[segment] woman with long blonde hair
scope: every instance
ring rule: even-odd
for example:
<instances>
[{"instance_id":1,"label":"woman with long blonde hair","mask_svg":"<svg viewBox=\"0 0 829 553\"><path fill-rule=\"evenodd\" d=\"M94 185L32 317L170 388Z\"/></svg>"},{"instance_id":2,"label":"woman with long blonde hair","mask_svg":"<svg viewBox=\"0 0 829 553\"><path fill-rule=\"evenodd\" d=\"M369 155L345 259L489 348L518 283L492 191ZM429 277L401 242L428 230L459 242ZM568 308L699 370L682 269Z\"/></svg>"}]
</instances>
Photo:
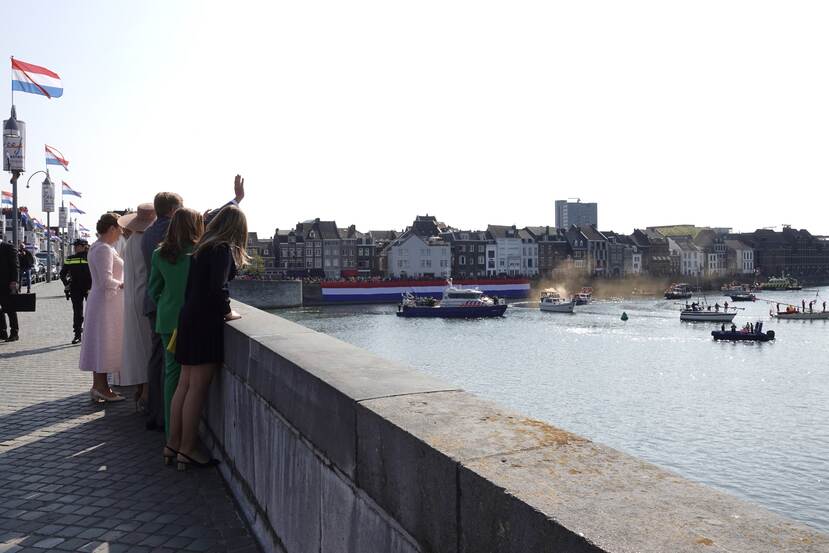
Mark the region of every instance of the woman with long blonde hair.
<instances>
[{"instance_id":1,"label":"woman with long blonde hair","mask_svg":"<svg viewBox=\"0 0 829 553\"><path fill-rule=\"evenodd\" d=\"M197 450L197 429L207 391L214 373L224 360L223 333L225 321L237 319L241 316L230 308L228 282L235 277L237 269L246 266L250 259L246 252L247 226L245 215L238 207L231 205L223 208L210 223L193 251L183 305L180 312L175 342L175 360L181 364L181 372L171 406L169 439L165 451L165 457L176 452L179 471L191 466L212 466L219 463Z\"/></svg>"},{"instance_id":2,"label":"woman with long blonde hair","mask_svg":"<svg viewBox=\"0 0 829 553\"><path fill-rule=\"evenodd\" d=\"M156 306L155 332L160 335L164 350L164 377L163 382L164 426L169 438L170 410L172 399L178 384L181 368L174 355L167 347L178 326L179 315L185 298L185 292L189 271L192 251L204 232L203 216L195 210L188 208L180 208L172 216L166 235L159 248L154 251L152 257L148 291ZM165 462L171 462L175 455L171 452L165 452Z\"/></svg>"}]
</instances>

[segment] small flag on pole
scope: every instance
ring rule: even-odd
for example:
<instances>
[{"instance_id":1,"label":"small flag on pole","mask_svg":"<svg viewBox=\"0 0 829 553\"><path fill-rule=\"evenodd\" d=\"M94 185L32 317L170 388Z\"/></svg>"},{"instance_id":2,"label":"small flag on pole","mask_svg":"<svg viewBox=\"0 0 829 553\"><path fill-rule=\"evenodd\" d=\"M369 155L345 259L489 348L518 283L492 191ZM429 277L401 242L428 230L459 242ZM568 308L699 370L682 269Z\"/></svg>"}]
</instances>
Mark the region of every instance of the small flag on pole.
<instances>
[{"instance_id":1,"label":"small flag on pole","mask_svg":"<svg viewBox=\"0 0 829 553\"><path fill-rule=\"evenodd\" d=\"M70 213L75 213L80 214L82 215L86 213L80 209L71 202L69 202L70 209Z\"/></svg>"},{"instance_id":2,"label":"small flag on pole","mask_svg":"<svg viewBox=\"0 0 829 553\"><path fill-rule=\"evenodd\" d=\"M82 197L81 193L73 189L69 184L62 180L62 194L65 196L71 196Z\"/></svg>"},{"instance_id":3,"label":"small flag on pole","mask_svg":"<svg viewBox=\"0 0 829 553\"><path fill-rule=\"evenodd\" d=\"M55 165L62 166L67 172L69 162L65 158L57 149L48 145L45 145L46 165Z\"/></svg>"},{"instance_id":4,"label":"small flag on pole","mask_svg":"<svg viewBox=\"0 0 829 553\"><path fill-rule=\"evenodd\" d=\"M36 94L45 96L49 98L56 98L62 96L63 90L61 80L58 74L50 70L43 67L28 63L12 58L12 90Z\"/></svg>"},{"instance_id":5,"label":"small flag on pole","mask_svg":"<svg viewBox=\"0 0 829 553\"><path fill-rule=\"evenodd\" d=\"M89 233L89 229L84 226L85 225L79 224L78 227L80 231Z\"/></svg>"},{"instance_id":6,"label":"small flag on pole","mask_svg":"<svg viewBox=\"0 0 829 553\"><path fill-rule=\"evenodd\" d=\"M13 195L11 192L5 191L1 191L2 197L2 205L14 206L13 205Z\"/></svg>"}]
</instances>

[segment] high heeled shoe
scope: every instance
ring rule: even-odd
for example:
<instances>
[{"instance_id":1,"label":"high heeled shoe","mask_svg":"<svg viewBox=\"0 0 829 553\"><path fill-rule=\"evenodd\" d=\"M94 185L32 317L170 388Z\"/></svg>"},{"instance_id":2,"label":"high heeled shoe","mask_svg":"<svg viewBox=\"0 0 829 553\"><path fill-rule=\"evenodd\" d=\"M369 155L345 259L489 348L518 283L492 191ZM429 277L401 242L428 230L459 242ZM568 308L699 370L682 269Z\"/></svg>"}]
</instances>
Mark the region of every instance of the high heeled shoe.
<instances>
[{"instance_id":1,"label":"high heeled shoe","mask_svg":"<svg viewBox=\"0 0 829 553\"><path fill-rule=\"evenodd\" d=\"M118 402L126 400L124 397L116 393L112 396L108 396L93 388L90 391L90 396L92 401L96 403L105 402Z\"/></svg>"},{"instance_id":2,"label":"high heeled shoe","mask_svg":"<svg viewBox=\"0 0 829 553\"><path fill-rule=\"evenodd\" d=\"M165 445L163 452L163 459L165 466L169 466L173 464L173 460L176 459L179 452L167 445ZM167 452L173 452L171 454Z\"/></svg>"},{"instance_id":3,"label":"high heeled shoe","mask_svg":"<svg viewBox=\"0 0 829 553\"><path fill-rule=\"evenodd\" d=\"M181 472L186 471L189 466L200 468L205 468L214 467L220 464L219 459L211 458L206 462L200 462L179 451L177 457L177 470Z\"/></svg>"}]
</instances>

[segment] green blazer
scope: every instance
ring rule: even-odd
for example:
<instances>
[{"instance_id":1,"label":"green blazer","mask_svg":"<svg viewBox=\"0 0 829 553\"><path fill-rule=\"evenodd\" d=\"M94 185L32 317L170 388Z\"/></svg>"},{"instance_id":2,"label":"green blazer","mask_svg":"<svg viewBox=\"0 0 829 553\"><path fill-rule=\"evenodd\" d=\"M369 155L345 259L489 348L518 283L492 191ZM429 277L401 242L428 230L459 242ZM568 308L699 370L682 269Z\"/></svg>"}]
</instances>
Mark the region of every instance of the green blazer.
<instances>
[{"instance_id":1,"label":"green blazer","mask_svg":"<svg viewBox=\"0 0 829 553\"><path fill-rule=\"evenodd\" d=\"M149 295L155 302L157 306L156 323L155 331L160 334L171 334L177 328L180 310L184 302L187 282L191 259L192 246L182 253L174 265L159 255L160 249L154 250L151 260L151 271L148 286Z\"/></svg>"}]
</instances>

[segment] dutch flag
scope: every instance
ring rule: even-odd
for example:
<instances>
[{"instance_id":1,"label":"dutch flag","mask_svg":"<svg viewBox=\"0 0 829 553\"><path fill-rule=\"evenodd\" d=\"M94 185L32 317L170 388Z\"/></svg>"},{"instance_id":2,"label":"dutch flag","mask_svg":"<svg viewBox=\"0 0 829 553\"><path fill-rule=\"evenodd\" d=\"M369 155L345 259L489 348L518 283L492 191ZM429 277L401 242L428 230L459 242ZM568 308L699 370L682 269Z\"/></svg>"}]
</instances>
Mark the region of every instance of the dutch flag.
<instances>
[{"instance_id":1,"label":"dutch flag","mask_svg":"<svg viewBox=\"0 0 829 553\"><path fill-rule=\"evenodd\" d=\"M70 209L70 213L74 213L82 215L86 213L80 209L71 202L69 202Z\"/></svg>"},{"instance_id":2,"label":"dutch flag","mask_svg":"<svg viewBox=\"0 0 829 553\"><path fill-rule=\"evenodd\" d=\"M62 166L67 172L69 162L65 158L57 149L48 145L45 145L46 165L55 165Z\"/></svg>"},{"instance_id":3,"label":"dutch flag","mask_svg":"<svg viewBox=\"0 0 829 553\"><path fill-rule=\"evenodd\" d=\"M81 232L86 232L86 233L90 232L88 228L81 224L79 224L78 227Z\"/></svg>"},{"instance_id":4,"label":"dutch flag","mask_svg":"<svg viewBox=\"0 0 829 553\"><path fill-rule=\"evenodd\" d=\"M12 58L12 90L36 94L43 95L49 98L56 98L62 96L63 92L62 84L59 75L50 70L43 67L31 64Z\"/></svg>"},{"instance_id":5,"label":"dutch flag","mask_svg":"<svg viewBox=\"0 0 829 553\"><path fill-rule=\"evenodd\" d=\"M62 194L65 196L71 196L82 197L81 193L76 191L77 190L72 189L70 185L64 181L62 181Z\"/></svg>"},{"instance_id":6,"label":"dutch flag","mask_svg":"<svg viewBox=\"0 0 829 553\"><path fill-rule=\"evenodd\" d=\"M5 191L1 191L0 193L2 196L2 205L14 206L13 205L13 195L11 192Z\"/></svg>"}]
</instances>

